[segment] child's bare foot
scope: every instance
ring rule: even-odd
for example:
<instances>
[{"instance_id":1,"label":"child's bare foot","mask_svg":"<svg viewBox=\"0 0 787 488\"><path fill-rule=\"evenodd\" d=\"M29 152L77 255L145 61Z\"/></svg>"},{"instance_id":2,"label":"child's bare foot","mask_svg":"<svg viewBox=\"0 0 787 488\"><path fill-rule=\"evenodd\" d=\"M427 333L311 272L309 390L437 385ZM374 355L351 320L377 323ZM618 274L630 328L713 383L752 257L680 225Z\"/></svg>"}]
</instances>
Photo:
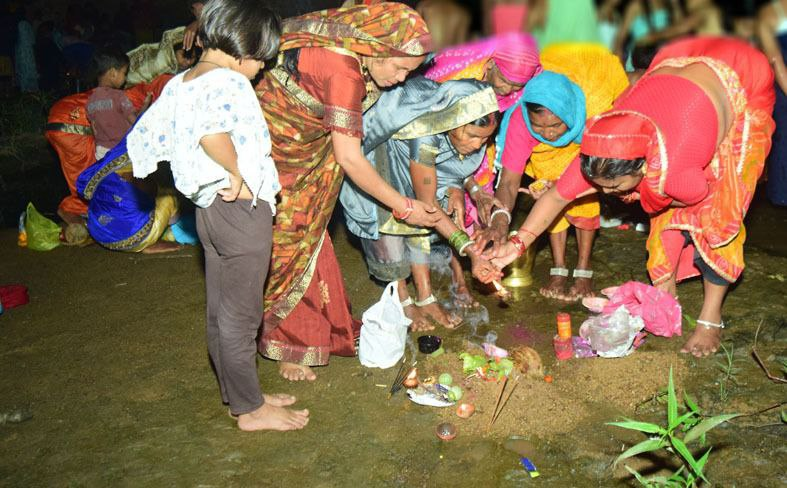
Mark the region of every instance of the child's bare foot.
<instances>
[{"instance_id":1,"label":"child's bare foot","mask_svg":"<svg viewBox=\"0 0 787 488\"><path fill-rule=\"evenodd\" d=\"M697 325L692 335L687 341L681 350L682 353L690 353L694 356L699 358L706 357L716 352L720 346L721 338L721 328L697 324Z\"/></svg>"},{"instance_id":2,"label":"child's bare foot","mask_svg":"<svg viewBox=\"0 0 787 488\"><path fill-rule=\"evenodd\" d=\"M279 370L282 377L290 381L301 381L305 380L312 381L316 380L316 375L309 366L293 363L281 361Z\"/></svg>"},{"instance_id":3,"label":"child's bare foot","mask_svg":"<svg viewBox=\"0 0 787 488\"><path fill-rule=\"evenodd\" d=\"M547 298L553 298L562 299L565 295L565 289L568 279L568 269L562 268L550 268L550 279L547 285L539 290L541 295Z\"/></svg>"},{"instance_id":4,"label":"child's bare foot","mask_svg":"<svg viewBox=\"0 0 787 488\"><path fill-rule=\"evenodd\" d=\"M462 322L462 317L447 311L437 302L433 295L431 295L421 302L416 302L416 305L420 310L424 317L428 318L449 329L455 328Z\"/></svg>"},{"instance_id":5,"label":"child's bare foot","mask_svg":"<svg viewBox=\"0 0 787 488\"><path fill-rule=\"evenodd\" d=\"M411 299L409 303L403 303L403 309L405 316L412 320L410 327L411 331L415 332L424 331L432 331L435 327L420 311L413 303Z\"/></svg>"},{"instance_id":6,"label":"child's bare foot","mask_svg":"<svg viewBox=\"0 0 787 488\"><path fill-rule=\"evenodd\" d=\"M287 394L279 393L274 394L262 394L265 404L269 404L273 406L282 407L288 406L294 404L297 400L295 396Z\"/></svg>"},{"instance_id":7,"label":"child's bare foot","mask_svg":"<svg viewBox=\"0 0 787 488\"><path fill-rule=\"evenodd\" d=\"M163 253L172 252L180 250L183 246L177 243L160 241L160 242L155 243L141 251L144 254L156 254Z\"/></svg>"},{"instance_id":8,"label":"child's bare foot","mask_svg":"<svg viewBox=\"0 0 787 488\"><path fill-rule=\"evenodd\" d=\"M465 309L476 308L479 306L479 302L476 301L465 284L458 284L456 285L452 285L451 289L454 303L457 308Z\"/></svg>"},{"instance_id":9,"label":"child's bare foot","mask_svg":"<svg viewBox=\"0 0 787 488\"><path fill-rule=\"evenodd\" d=\"M309 418L309 411L305 409L303 410L293 410L280 406L276 406L266 402L261 407L254 411L247 414L242 414L238 416L238 426L240 430L247 431L270 430L282 431L297 430L304 428L308 424Z\"/></svg>"},{"instance_id":10,"label":"child's bare foot","mask_svg":"<svg viewBox=\"0 0 787 488\"><path fill-rule=\"evenodd\" d=\"M283 407L291 405L296 402L296 397L288 394L279 393L275 394L263 394L264 403L272 406L279 407ZM227 414L232 418L237 420L238 416L233 414L230 409Z\"/></svg>"}]
</instances>

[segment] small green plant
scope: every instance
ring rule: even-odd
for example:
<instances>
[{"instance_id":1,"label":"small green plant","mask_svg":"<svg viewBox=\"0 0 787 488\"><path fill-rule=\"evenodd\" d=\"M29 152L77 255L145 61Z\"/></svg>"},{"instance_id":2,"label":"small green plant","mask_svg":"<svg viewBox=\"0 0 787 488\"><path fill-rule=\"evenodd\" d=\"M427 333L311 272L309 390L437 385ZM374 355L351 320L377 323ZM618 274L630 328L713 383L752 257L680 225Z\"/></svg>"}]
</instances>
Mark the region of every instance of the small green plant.
<instances>
[{"instance_id":1,"label":"small green plant","mask_svg":"<svg viewBox=\"0 0 787 488\"><path fill-rule=\"evenodd\" d=\"M737 376L741 369L735 366L735 364L738 360L734 358L734 344L730 344L729 350L722 343L721 346L724 356L722 361L717 361L717 366L722 373L718 380L719 388L719 399L722 403L726 403L729 398L731 384L736 386L738 385Z\"/></svg>"},{"instance_id":2,"label":"small green plant","mask_svg":"<svg viewBox=\"0 0 787 488\"><path fill-rule=\"evenodd\" d=\"M626 465L627 470L632 473L643 486L650 487L662 486L669 487L696 487L703 481L708 481L703 471L711 451L711 447L697 460L688 447L695 442L704 447L706 433L720 424L738 416L740 414L728 414L705 418L699 407L688 395L684 393L685 412L680 413L674 386L672 369L670 368L667 390L667 426L662 426L652 423L626 419L621 422L614 422L607 424L627 429L639 431L649 435L647 439L633 446L616 458L615 464L634 456L653 451L664 450L674 455L681 464L680 468L670 476L654 476L647 478Z\"/></svg>"}]
</instances>

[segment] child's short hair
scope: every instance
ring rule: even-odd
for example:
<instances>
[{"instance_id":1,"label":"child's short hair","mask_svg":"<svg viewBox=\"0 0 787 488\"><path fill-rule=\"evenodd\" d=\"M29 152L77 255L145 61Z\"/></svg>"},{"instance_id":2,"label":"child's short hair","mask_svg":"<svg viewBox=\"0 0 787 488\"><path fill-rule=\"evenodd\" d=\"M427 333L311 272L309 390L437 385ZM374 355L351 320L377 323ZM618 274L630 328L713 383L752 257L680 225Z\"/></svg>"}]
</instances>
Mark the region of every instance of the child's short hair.
<instances>
[{"instance_id":1,"label":"child's short hair","mask_svg":"<svg viewBox=\"0 0 787 488\"><path fill-rule=\"evenodd\" d=\"M262 61L269 59L277 53L281 31L281 21L279 16L271 10L261 6L260 0L210 0L205 5L199 21L199 36L204 49L218 49L238 59L245 58L250 58Z\"/></svg>"},{"instance_id":2,"label":"child's short hair","mask_svg":"<svg viewBox=\"0 0 787 488\"><path fill-rule=\"evenodd\" d=\"M111 69L122 69L130 64L129 58L123 50L119 46L112 44L107 44L95 50L93 57L96 77L100 77Z\"/></svg>"}]
</instances>

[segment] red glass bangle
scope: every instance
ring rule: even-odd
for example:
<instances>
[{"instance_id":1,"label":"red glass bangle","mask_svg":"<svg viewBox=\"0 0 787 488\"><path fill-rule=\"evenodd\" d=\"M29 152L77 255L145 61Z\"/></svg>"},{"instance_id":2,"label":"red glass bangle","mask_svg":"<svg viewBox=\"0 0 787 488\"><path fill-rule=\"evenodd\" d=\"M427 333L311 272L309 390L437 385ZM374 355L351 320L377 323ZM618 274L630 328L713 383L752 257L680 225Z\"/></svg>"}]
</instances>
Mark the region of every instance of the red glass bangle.
<instances>
[{"instance_id":1,"label":"red glass bangle","mask_svg":"<svg viewBox=\"0 0 787 488\"><path fill-rule=\"evenodd\" d=\"M516 235L513 235L509 237L509 241L514 244L515 247L517 251L518 256L522 256L526 250L528 248L527 247L521 239Z\"/></svg>"}]
</instances>

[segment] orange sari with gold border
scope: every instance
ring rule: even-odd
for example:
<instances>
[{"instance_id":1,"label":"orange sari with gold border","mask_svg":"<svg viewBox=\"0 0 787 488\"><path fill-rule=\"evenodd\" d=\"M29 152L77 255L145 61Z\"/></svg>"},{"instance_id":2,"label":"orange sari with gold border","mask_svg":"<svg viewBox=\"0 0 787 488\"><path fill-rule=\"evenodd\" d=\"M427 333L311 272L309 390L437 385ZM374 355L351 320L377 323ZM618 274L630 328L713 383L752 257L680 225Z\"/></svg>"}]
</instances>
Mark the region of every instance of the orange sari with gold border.
<instances>
[{"instance_id":1,"label":"orange sari with gold border","mask_svg":"<svg viewBox=\"0 0 787 488\"><path fill-rule=\"evenodd\" d=\"M276 67L266 72L256 89L271 133L272 151L282 185L273 230L272 260L264 299L265 310L264 325L259 347L261 353L269 358L310 365L326 365L330 354L353 355L360 324L351 316L342 277L327 229L344 176L334 156L330 135L333 130L362 138L361 113L377 99L376 89L362 66L361 57L421 56L428 52L430 40L426 26L414 10L399 3L379 3L317 12L285 20L280 50L301 49L300 71L310 56L320 56L320 52L333 61L301 71L299 81L283 68L281 56Z\"/></svg>"}]
</instances>

